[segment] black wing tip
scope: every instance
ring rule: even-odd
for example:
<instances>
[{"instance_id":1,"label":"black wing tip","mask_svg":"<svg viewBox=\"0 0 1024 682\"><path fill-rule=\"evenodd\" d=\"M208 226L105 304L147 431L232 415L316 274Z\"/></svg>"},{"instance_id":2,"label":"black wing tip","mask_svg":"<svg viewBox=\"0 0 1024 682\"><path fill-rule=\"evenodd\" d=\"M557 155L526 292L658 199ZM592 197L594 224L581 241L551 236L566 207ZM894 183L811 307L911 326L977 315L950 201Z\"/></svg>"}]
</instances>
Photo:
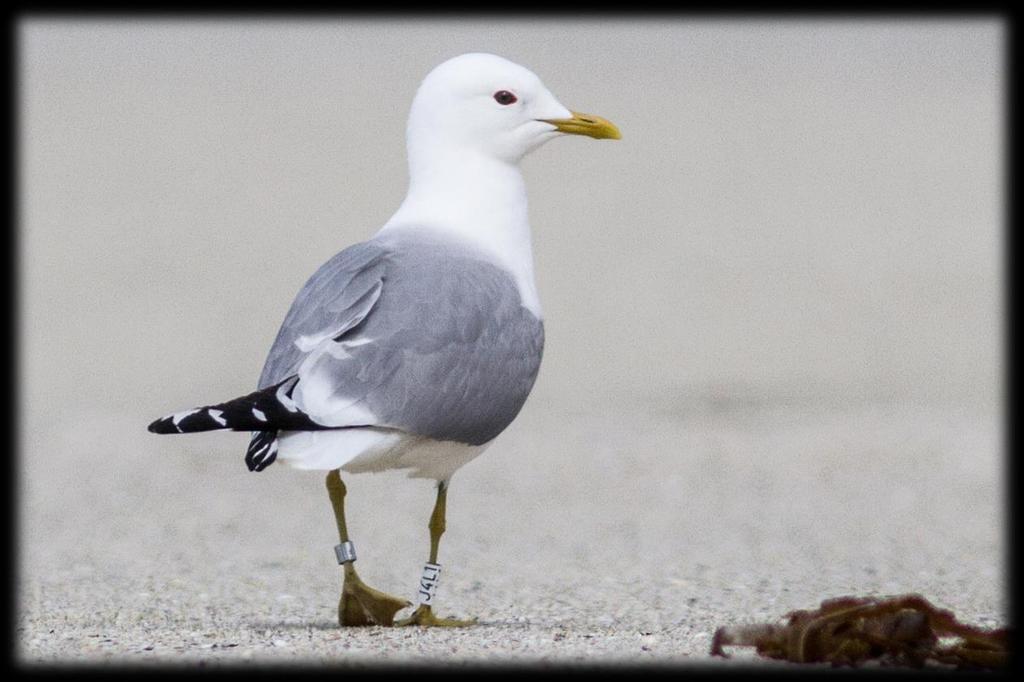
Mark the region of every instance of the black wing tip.
<instances>
[{"instance_id":1,"label":"black wing tip","mask_svg":"<svg viewBox=\"0 0 1024 682\"><path fill-rule=\"evenodd\" d=\"M276 461L276 453L269 456L246 458L246 464L250 472L260 473Z\"/></svg>"},{"instance_id":2,"label":"black wing tip","mask_svg":"<svg viewBox=\"0 0 1024 682\"><path fill-rule=\"evenodd\" d=\"M165 417L154 421L148 425L147 430L152 433L159 434L168 434L179 433L178 429L174 426L172 419Z\"/></svg>"},{"instance_id":3,"label":"black wing tip","mask_svg":"<svg viewBox=\"0 0 1024 682\"><path fill-rule=\"evenodd\" d=\"M276 460L278 445L276 431L262 431L253 435L246 453L245 462L250 472L260 472L267 468Z\"/></svg>"},{"instance_id":4,"label":"black wing tip","mask_svg":"<svg viewBox=\"0 0 1024 682\"><path fill-rule=\"evenodd\" d=\"M185 412L169 415L159 419L150 424L148 428L150 432L161 434L171 434L201 432L230 429L238 430L224 418L223 411L216 406L196 408Z\"/></svg>"},{"instance_id":5,"label":"black wing tip","mask_svg":"<svg viewBox=\"0 0 1024 682\"><path fill-rule=\"evenodd\" d=\"M276 459L276 454L259 460L247 460L246 463L249 471L257 473L261 472L271 465Z\"/></svg>"}]
</instances>

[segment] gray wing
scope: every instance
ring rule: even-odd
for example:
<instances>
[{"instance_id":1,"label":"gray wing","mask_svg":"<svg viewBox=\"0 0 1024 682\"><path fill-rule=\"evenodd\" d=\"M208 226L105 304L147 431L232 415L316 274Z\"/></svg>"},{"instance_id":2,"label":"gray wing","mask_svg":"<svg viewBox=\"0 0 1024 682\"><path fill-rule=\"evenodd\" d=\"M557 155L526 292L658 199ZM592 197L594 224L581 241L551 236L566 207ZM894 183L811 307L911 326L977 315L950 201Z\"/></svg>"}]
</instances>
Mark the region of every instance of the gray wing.
<instances>
[{"instance_id":1,"label":"gray wing","mask_svg":"<svg viewBox=\"0 0 1024 682\"><path fill-rule=\"evenodd\" d=\"M278 383L295 374L310 350L324 340L338 337L359 324L368 314L379 297L383 282L385 248L379 243L371 241L353 245L338 253L318 269L305 284L297 295L283 322L266 360L257 387L263 389Z\"/></svg>"},{"instance_id":2,"label":"gray wing","mask_svg":"<svg viewBox=\"0 0 1024 682\"><path fill-rule=\"evenodd\" d=\"M293 391L296 405L317 423L330 426L377 425L435 438L478 444L489 441L509 425L520 410L536 379L543 347L543 328L539 320L523 306L513 277L466 248L450 243L409 235L367 242L357 254L336 256L307 284L286 320L270 358L276 368L263 376L270 384L297 372L298 380ZM309 309L330 305L330 315ZM346 291L335 290L344 282Z\"/></svg>"}]
</instances>

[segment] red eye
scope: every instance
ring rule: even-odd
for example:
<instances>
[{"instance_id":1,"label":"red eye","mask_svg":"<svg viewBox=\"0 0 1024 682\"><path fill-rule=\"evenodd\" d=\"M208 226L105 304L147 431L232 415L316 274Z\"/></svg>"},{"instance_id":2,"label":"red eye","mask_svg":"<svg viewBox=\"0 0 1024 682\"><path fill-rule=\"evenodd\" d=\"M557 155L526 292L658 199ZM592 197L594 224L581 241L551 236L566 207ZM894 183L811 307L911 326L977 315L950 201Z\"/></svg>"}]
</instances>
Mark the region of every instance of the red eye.
<instances>
[{"instance_id":1,"label":"red eye","mask_svg":"<svg viewBox=\"0 0 1024 682\"><path fill-rule=\"evenodd\" d=\"M517 101L517 97L512 93L506 90L497 91L493 96L495 101L502 105L509 105L514 103Z\"/></svg>"}]
</instances>

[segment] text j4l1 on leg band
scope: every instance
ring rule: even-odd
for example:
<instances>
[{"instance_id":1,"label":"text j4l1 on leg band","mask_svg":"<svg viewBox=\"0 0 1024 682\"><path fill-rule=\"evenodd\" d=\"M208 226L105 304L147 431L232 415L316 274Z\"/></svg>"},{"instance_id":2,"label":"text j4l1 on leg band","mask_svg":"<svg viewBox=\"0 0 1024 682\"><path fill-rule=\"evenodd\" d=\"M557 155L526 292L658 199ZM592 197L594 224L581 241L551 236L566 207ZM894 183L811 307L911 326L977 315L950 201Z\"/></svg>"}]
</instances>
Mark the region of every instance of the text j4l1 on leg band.
<instances>
[{"instance_id":1,"label":"text j4l1 on leg band","mask_svg":"<svg viewBox=\"0 0 1024 682\"><path fill-rule=\"evenodd\" d=\"M436 591L442 565L426 561L419 584L418 599L419 604L426 605L431 605Z\"/></svg>"}]
</instances>

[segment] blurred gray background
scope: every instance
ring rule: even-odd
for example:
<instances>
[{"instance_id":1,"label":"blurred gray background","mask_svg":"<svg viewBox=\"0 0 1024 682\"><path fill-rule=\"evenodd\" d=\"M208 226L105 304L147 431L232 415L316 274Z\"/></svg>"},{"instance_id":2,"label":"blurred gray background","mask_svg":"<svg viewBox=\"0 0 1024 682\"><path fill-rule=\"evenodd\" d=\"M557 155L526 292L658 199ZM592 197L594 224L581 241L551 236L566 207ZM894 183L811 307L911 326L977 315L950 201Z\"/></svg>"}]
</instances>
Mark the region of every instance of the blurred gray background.
<instances>
[{"instance_id":1,"label":"blurred gray background","mask_svg":"<svg viewBox=\"0 0 1024 682\"><path fill-rule=\"evenodd\" d=\"M702 656L710 627L758 613L767 618L847 590L921 590L978 619L1000 620L1005 608L1002 589L1003 27L997 20L719 20L671 18L574 21L248 18L215 20L24 19L19 28L19 158L21 647L29 659L212 654L201 633L237 630L235 653L333 657L333 525L319 474L274 468L256 477L241 462L247 438L233 433L157 439L144 428L157 415L250 392L291 298L314 269L341 248L372 235L397 207L406 189L404 124L415 88L432 66L463 51L492 51L529 67L569 108L606 116L623 130L620 143L565 138L548 144L524 162L547 343L539 381L520 418L488 453L454 477L443 556L451 562L441 594L456 615L481 615L485 627L408 642L384 632L392 655L449 656L453 636L466 656L576 657L606 645L606 656ZM350 480L351 519L365 570L391 591L411 591L425 551L430 486L388 474ZM587 591L606 579L652 589L615 608ZM623 622L659 640L620 639ZM560 596L565 612L530 613ZM521 646L506 629L527 617ZM603 638L573 639L586 628L605 628ZM526 566L508 566L527 545Z\"/></svg>"}]
</instances>

